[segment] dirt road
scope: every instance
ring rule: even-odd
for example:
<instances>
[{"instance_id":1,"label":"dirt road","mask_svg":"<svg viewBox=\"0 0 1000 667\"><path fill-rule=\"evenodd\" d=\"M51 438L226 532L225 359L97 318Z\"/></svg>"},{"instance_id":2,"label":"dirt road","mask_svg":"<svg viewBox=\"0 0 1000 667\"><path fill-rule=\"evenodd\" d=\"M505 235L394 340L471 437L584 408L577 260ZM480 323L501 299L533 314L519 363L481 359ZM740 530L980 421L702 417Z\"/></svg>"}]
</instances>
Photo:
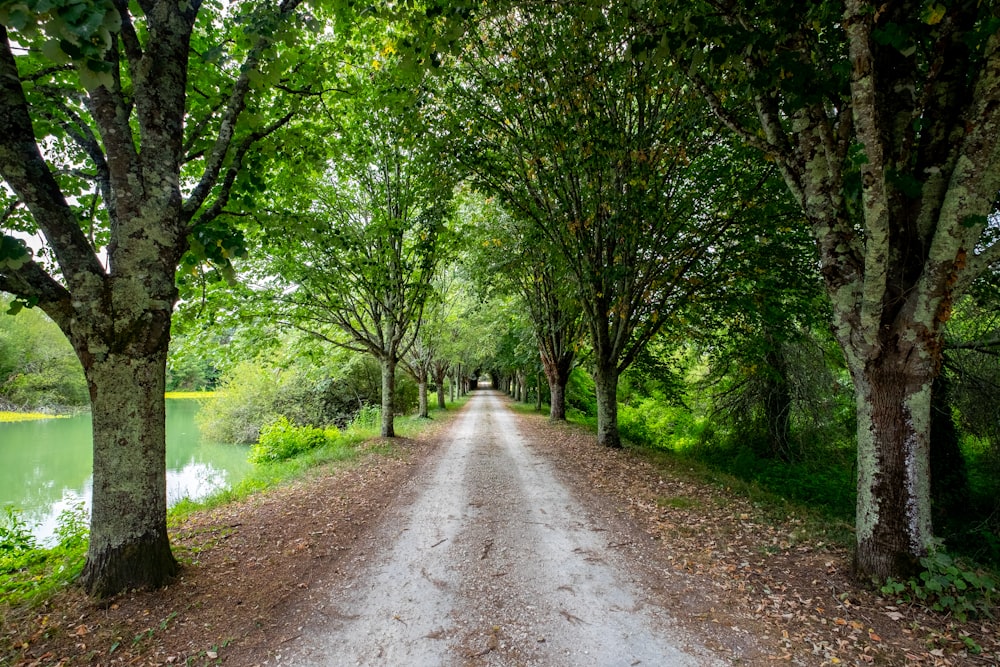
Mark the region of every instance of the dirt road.
<instances>
[{"instance_id":1,"label":"dirt road","mask_svg":"<svg viewBox=\"0 0 1000 667\"><path fill-rule=\"evenodd\" d=\"M273 665L556 665L706 665L726 664L678 626L617 548L631 539L612 516L596 517L558 478L539 447L523 438L499 394L479 391L447 433L440 448L385 521L354 556L356 576L326 593L299 637L266 663Z\"/></svg>"}]
</instances>

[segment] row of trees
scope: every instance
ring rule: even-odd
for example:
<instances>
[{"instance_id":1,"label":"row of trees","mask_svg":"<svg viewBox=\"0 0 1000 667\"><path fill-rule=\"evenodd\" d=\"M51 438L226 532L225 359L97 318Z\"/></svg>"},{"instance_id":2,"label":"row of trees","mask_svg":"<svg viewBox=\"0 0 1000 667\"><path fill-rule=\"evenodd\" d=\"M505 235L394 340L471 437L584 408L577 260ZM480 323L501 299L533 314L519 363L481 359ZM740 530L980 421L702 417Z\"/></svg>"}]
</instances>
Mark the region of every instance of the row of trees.
<instances>
[{"instance_id":1,"label":"row of trees","mask_svg":"<svg viewBox=\"0 0 1000 667\"><path fill-rule=\"evenodd\" d=\"M238 5L111 0L33 0L0 10L0 174L4 179L0 288L43 310L64 330L84 368L94 412L94 509L84 585L94 596L163 583L177 570L166 535L162 396L171 321L180 291L212 273L233 277L231 260L251 250L252 307L311 335L374 355L383 366L383 435L392 435L394 367L404 361L420 380L447 372L446 327L419 326L427 309L447 315L451 295L435 300L433 284L459 230L496 250L482 259L483 275L504 275L525 304L551 392L554 418L582 336L594 372L600 444L620 447L617 392L620 378L657 336L676 338L698 329L726 327L747 293L772 353L763 357L780 372L779 348L793 329L781 321L814 316L802 306L814 293L805 270L801 295L771 299L762 277L782 252L819 266L837 340L854 388L858 447L857 570L875 578L907 573L931 546L930 474L933 387L944 360L944 329L961 297L991 273L1000 257L996 216L1000 153L1000 16L989 2L920 3L825 0L804 8L781 2L752 10L739 3L436 3L400 8L292 0ZM460 178L495 200L474 213L453 200ZM776 443L782 440L785 398L770 390ZM35 254L13 232L40 231L47 245Z\"/></svg>"}]
</instances>

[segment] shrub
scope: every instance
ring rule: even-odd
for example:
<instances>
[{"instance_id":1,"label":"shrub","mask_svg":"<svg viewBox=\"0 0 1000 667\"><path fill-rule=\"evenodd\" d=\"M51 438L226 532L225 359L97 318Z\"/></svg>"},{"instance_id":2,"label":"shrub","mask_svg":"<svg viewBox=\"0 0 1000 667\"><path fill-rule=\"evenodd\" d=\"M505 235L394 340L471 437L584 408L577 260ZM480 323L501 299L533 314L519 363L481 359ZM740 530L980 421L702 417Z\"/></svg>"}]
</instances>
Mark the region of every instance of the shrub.
<instances>
[{"instance_id":1,"label":"shrub","mask_svg":"<svg viewBox=\"0 0 1000 667\"><path fill-rule=\"evenodd\" d=\"M28 529L26 524L12 507L5 505L3 514L0 518L0 574L7 574L24 567L26 557L38 547L34 537Z\"/></svg>"},{"instance_id":2,"label":"shrub","mask_svg":"<svg viewBox=\"0 0 1000 667\"><path fill-rule=\"evenodd\" d=\"M39 546L25 524L12 508L6 507L0 518L0 598L12 606L44 597L53 590L75 579L83 567L87 543L87 515L82 503L63 511L58 518L56 533L59 541L52 549Z\"/></svg>"},{"instance_id":3,"label":"shrub","mask_svg":"<svg viewBox=\"0 0 1000 667\"><path fill-rule=\"evenodd\" d=\"M378 430L381 424L381 408L376 405L366 405L357 411L350 423L349 428L363 431Z\"/></svg>"},{"instance_id":4,"label":"shrub","mask_svg":"<svg viewBox=\"0 0 1000 667\"><path fill-rule=\"evenodd\" d=\"M919 561L925 569L919 576L904 582L890 579L881 588L882 594L893 597L900 602L919 602L938 612L952 613L960 621L964 622L971 616L990 616L998 598L997 582L988 574L967 569L942 550L937 549Z\"/></svg>"},{"instance_id":5,"label":"shrub","mask_svg":"<svg viewBox=\"0 0 1000 667\"><path fill-rule=\"evenodd\" d=\"M259 442L252 448L249 459L255 463L267 463L285 460L322 446L337 440L339 433L336 428L322 429L310 426L295 426L284 416L280 416L276 419L266 424L261 430Z\"/></svg>"}]
</instances>

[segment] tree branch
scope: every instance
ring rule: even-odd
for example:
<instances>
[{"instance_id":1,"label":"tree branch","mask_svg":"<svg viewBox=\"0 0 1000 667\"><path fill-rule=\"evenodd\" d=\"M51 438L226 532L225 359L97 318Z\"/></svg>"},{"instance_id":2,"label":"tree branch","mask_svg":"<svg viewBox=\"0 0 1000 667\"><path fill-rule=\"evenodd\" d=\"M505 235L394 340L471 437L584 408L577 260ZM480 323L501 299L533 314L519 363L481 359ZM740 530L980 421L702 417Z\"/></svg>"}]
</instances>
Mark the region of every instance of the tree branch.
<instances>
[{"instance_id":1,"label":"tree branch","mask_svg":"<svg viewBox=\"0 0 1000 667\"><path fill-rule=\"evenodd\" d=\"M0 25L0 175L25 204L48 241L71 289L83 286L87 276L104 275L104 271L43 157L34 137L34 130L5 26Z\"/></svg>"},{"instance_id":2,"label":"tree branch","mask_svg":"<svg viewBox=\"0 0 1000 667\"><path fill-rule=\"evenodd\" d=\"M246 98L250 88L250 73L258 68L265 51L271 43L270 36L261 36L251 49L240 69L240 74L233 87L220 124L219 134L213 147L209 153L204 171L200 180L182 206L183 221L190 221L198 210L204 203L220 175L235 136L237 122L246 105ZM292 13L302 0L283 0L279 8L280 14L284 17Z\"/></svg>"}]
</instances>

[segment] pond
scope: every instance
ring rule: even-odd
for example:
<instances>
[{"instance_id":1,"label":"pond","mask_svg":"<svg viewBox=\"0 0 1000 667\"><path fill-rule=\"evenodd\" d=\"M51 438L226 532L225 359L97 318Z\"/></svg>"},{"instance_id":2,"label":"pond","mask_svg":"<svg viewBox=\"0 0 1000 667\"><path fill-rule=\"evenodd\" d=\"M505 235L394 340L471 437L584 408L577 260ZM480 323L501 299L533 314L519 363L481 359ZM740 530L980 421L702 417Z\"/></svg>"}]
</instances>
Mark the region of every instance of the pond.
<instances>
[{"instance_id":1,"label":"pond","mask_svg":"<svg viewBox=\"0 0 1000 667\"><path fill-rule=\"evenodd\" d=\"M71 417L0 424L0 506L14 506L42 544L51 544L59 515L64 510L82 503L89 508L92 480L92 447L90 414ZM248 447L202 441L195 419L200 403L195 399L166 399L167 479L168 504L172 505L185 498L197 500L238 483L253 466L247 462Z\"/></svg>"}]
</instances>

